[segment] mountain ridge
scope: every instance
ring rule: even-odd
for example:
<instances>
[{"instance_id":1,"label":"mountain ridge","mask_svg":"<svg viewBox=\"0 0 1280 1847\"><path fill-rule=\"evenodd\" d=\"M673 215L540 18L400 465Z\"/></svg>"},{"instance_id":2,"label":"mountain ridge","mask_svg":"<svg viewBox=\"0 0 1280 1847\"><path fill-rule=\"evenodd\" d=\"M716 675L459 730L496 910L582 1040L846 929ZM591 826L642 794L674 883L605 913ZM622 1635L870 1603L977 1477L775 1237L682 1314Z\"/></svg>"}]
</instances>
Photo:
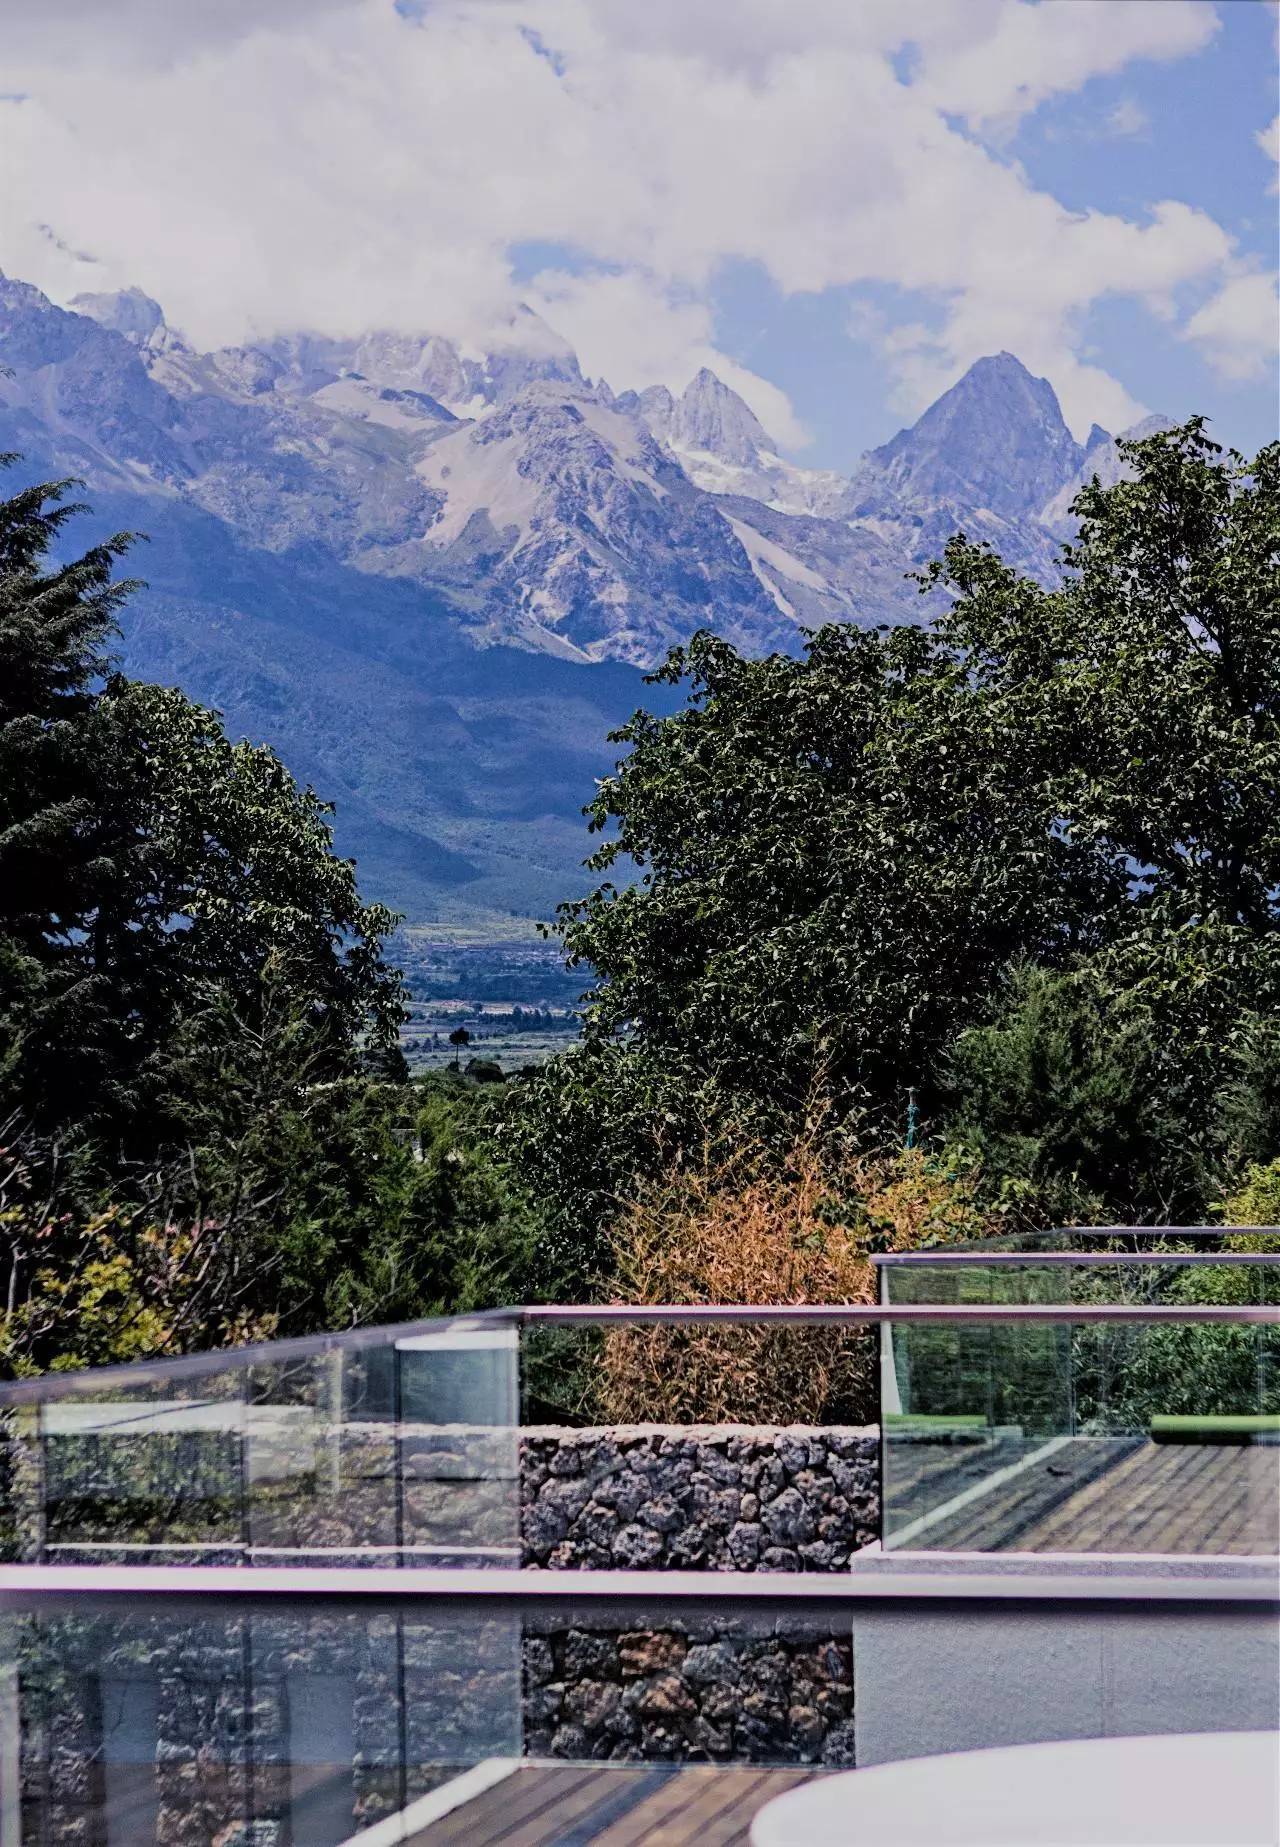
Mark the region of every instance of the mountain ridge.
<instances>
[{"instance_id":1,"label":"mountain ridge","mask_svg":"<svg viewBox=\"0 0 1280 1847\"><path fill-rule=\"evenodd\" d=\"M305 333L199 354L140 291L84 298L62 310L28 284L0 278L0 447L26 452L26 471L83 475L99 519L149 533L146 590L126 612L125 667L177 683L225 712L231 728L276 744L291 767L337 800L340 845L357 856L368 888L424 918L546 908L580 880L581 806L613 758L604 734L655 693L639 677L698 627L713 626L749 654L800 646L804 630L830 620L888 624L928 613L908 575L959 527L997 545L1010 562L1051 582L1071 495L1093 463L1114 475L1120 458L1106 431L1075 443L1049 386L1007 354L980 361L911 426L868 454L850 477L804 468L785 457L741 396L704 367L678 396L662 387L617 392L585 377L572 348L533 314L517 314L488 353L467 352L441 336L368 333L344 340Z\"/></svg>"}]
</instances>

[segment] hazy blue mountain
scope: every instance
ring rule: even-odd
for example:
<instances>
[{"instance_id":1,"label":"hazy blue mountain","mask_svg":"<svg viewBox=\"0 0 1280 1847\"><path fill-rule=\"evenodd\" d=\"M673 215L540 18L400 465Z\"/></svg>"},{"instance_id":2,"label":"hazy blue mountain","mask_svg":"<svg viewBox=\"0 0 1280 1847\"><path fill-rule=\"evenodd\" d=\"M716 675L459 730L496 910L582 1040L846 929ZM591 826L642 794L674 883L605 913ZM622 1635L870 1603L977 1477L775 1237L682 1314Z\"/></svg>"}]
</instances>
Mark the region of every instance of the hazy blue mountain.
<instances>
[{"instance_id":1,"label":"hazy blue mountain","mask_svg":"<svg viewBox=\"0 0 1280 1847\"><path fill-rule=\"evenodd\" d=\"M867 476L877 478L904 505L950 502L985 507L1006 519L1034 513L1079 465L1083 454L1067 428L1050 382L1032 376L1015 356L1005 352L978 361L909 428L866 457Z\"/></svg>"},{"instance_id":2,"label":"hazy blue mountain","mask_svg":"<svg viewBox=\"0 0 1280 1847\"><path fill-rule=\"evenodd\" d=\"M922 603L905 573L960 527L1049 579L1079 481L1119 465L1110 436L1096 429L1082 450L1065 427L1052 389L1007 353L978 363L910 428L867 456L852 480L790 462L739 395L706 369L678 396L661 387L617 393L584 377L571 348L536 316L522 311L480 356L429 332L337 340L302 332L258 345L200 354L164 322L160 307L136 289L59 309L31 286L0 278L0 447L24 453L23 477L71 472L85 477L96 529L127 527L150 535L136 567L149 581L125 619L128 670L176 683L225 712L231 731L265 739L338 804L340 842L358 857L366 887L423 919L507 909L542 912L581 883L582 805L613 756L604 735L639 702L655 700L637 672L704 625L753 652L799 646L800 629L824 621L885 622L919 617Z\"/></svg>"}]
</instances>

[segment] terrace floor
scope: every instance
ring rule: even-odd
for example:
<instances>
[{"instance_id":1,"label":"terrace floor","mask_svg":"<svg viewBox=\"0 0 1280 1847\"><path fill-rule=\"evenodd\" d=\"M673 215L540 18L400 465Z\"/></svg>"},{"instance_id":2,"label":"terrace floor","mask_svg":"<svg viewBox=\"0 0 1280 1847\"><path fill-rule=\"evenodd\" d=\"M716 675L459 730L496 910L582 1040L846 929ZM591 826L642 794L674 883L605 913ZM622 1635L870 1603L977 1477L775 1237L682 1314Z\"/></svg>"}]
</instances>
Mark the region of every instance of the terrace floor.
<instances>
[{"instance_id":1,"label":"terrace floor","mask_svg":"<svg viewBox=\"0 0 1280 1847\"><path fill-rule=\"evenodd\" d=\"M797 1769L718 1766L527 1765L414 1836L407 1847L695 1847L746 1847L752 1818L767 1802L819 1772Z\"/></svg>"},{"instance_id":2,"label":"terrace floor","mask_svg":"<svg viewBox=\"0 0 1280 1847\"><path fill-rule=\"evenodd\" d=\"M923 1541L930 1549L1110 1552L1228 1555L1274 1555L1280 1552L1280 1445L1247 1446L1137 1442L1108 1453L1101 1445L1070 1444L973 1496L957 1495L954 1510L931 1522Z\"/></svg>"},{"instance_id":3,"label":"terrace floor","mask_svg":"<svg viewBox=\"0 0 1280 1847\"><path fill-rule=\"evenodd\" d=\"M1146 1443L1033 1523L1018 1543L1024 1549L1252 1555L1280 1553L1280 1448Z\"/></svg>"}]
</instances>

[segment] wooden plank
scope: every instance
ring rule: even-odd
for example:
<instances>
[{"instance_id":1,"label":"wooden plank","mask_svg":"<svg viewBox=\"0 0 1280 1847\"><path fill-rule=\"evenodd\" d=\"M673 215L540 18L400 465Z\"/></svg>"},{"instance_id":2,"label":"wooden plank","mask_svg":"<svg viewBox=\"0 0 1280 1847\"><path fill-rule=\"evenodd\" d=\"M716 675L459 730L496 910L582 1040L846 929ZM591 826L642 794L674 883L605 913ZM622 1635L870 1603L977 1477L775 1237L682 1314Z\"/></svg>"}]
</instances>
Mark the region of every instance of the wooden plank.
<instances>
[{"instance_id":1,"label":"wooden plank","mask_svg":"<svg viewBox=\"0 0 1280 1847\"><path fill-rule=\"evenodd\" d=\"M740 1769L721 1769L675 1813L638 1838L643 1847L686 1847L695 1842L701 1847L712 1838L713 1825L724 1815L738 1806L747 1795L759 1789L768 1776L768 1771L744 1767ZM676 1778L677 1787L683 1779Z\"/></svg>"},{"instance_id":2,"label":"wooden plank","mask_svg":"<svg viewBox=\"0 0 1280 1847\"><path fill-rule=\"evenodd\" d=\"M602 1773L595 1766L522 1767L502 1783L430 1826L414 1840L413 1847L482 1847L489 1847L506 1840L512 1829L569 1800L582 1785L595 1780Z\"/></svg>"},{"instance_id":3,"label":"wooden plank","mask_svg":"<svg viewBox=\"0 0 1280 1847\"><path fill-rule=\"evenodd\" d=\"M623 1780L638 1782L644 1778L643 1768L602 1767L566 1796L556 1797L549 1805L514 1828L494 1836L495 1847L500 1842L502 1847L547 1847L568 1835L594 1841L597 1833L591 1826L591 1816L612 1802Z\"/></svg>"},{"instance_id":4,"label":"wooden plank","mask_svg":"<svg viewBox=\"0 0 1280 1847\"><path fill-rule=\"evenodd\" d=\"M719 1822L712 1837L702 1837L709 1842L707 1847L749 1847L750 1824L767 1802L806 1781L814 1774L823 1773L806 1771L770 1771L764 1782L743 1802L738 1803Z\"/></svg>"},{"instance_id":5,"label":"wooden plank","mask_svg":"<svg viewBox=\"0 0 1280 1847\"><path fill-rule=\"evenodd\" d=\"M678 1766L671 1763L651 1762L628 1767L619 1774L611 1774L609 1787L587 1816L566 1831L555 1833L555 1847L592 1847L609 1828L641 1808L680 1772Z\"/></svg>"},{"instance_id":6,"label":"wooden plank","mask_svg":"<svg viewBox=\"0 0 1280 1847\"><path fill-rule=\"evenodd\" d=\"M733 1773L716 1765L683 1767L663 1787L632 1813L622 1817L600 1835L593 1847L639 1847L639 1843L648 1841L650 1830L678 1812L709 1779Z\"/></svg>"}]
</instances>

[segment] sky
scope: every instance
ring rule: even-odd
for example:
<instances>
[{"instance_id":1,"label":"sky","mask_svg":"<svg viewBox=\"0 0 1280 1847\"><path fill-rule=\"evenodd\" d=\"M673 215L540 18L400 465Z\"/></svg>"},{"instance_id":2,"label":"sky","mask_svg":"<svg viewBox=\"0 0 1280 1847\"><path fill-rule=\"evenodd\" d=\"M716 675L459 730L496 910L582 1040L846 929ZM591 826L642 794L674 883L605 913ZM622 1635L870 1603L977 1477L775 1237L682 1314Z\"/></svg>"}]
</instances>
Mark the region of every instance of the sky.
<instances>
[{"instance_id":1,"label":"sky","mask_svg":"<svg viewBox=\"0 0 1280 1847\"><path fill-rule=\"evenodd\" d=\"M473 351L512 340L512 306L524 301L576 347L585 370L619 388L663 382L676 391L705 363L742 393L780 444L806 465L843 469L915 416L981 354L1007 349L1054 384L1073 430L1121 429L1148 412L1209 414L1217 437L1249 450L1277 435L1278 10L1274 0L264 0L0 0L0 266L66 304L77 292L141 286L197 347L247 343L285 330L443 332Z\"/></svg>"}]
</instances>

